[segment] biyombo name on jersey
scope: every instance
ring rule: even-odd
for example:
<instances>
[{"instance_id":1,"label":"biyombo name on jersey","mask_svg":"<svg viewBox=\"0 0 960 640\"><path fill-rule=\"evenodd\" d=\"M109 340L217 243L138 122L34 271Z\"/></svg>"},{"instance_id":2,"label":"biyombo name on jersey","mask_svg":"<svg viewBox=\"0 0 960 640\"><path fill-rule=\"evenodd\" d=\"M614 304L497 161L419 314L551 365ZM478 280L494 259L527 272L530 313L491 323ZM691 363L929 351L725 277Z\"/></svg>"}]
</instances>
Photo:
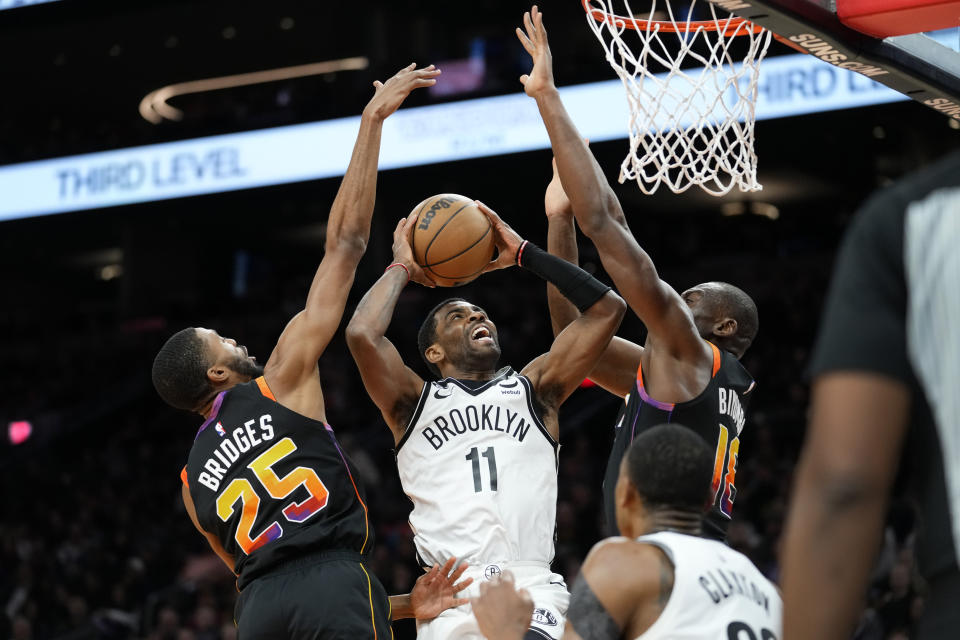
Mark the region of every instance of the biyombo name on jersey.
<instances>
[{"instance_id":1,"label":"biyombo name on jersey","mask_svg":"<svg viewBox=\"0 0 960 640\"><path fill-rule=\"evenodd\" d=\"M425 427L421 433L434 449L438 450L451 439L468 432L489 431L497 431L510 435L522 443L531 425L518 412L493 404L485 404L475 405L471 404L460 408L451 409L445 417L441 415L434 418L432 426Z\"/></svg>"},{"instance_id":2,"label":"biyombo name on jersey","mask_svg":"<svg viewBox=\"0 0 960 640\"><path fill-rule=\"evenodd\" d=\"M217 490L221 481L228 472L231 465L239 459L240 455L255 446L274 438L274 432L271 414L265 414L256 419L252 419L245 422L243 426L232 430L229 437L220 422L216 423L215 429L222 439L210 458L205 461L203 467L206 471L199 472L198 482L213 491ZM252 427L258 423L258 432Z\"/></svg>"},{"instance_id":3,"label":"biyombo name on jersey","mask_svg":"<svg viewBox=\"0 0 960 640\"><path fill-rule=\"evenodd\" d=\"M733 389L728 389L720 387L719 390L719 413L728 415L732 419L735 426L737 436L741 433L745 423L745 414L737 394Z\"/></svg>"}]
</instances>

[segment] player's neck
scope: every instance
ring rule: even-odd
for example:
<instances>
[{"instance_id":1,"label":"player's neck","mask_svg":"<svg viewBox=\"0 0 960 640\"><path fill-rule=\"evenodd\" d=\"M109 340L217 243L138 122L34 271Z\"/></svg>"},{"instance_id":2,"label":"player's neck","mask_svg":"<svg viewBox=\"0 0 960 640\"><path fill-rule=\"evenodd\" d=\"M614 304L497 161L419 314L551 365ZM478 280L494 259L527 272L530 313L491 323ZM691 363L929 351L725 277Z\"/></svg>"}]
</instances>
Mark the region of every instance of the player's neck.
<instances>
[{"instance_id":1,"label":"player's neck","mask_svg":"<svg viewBox=\"0 0 960 640\"><path fill-rule=\"evenodd\" d=\"M454 378L460 380L485 381L493 379L496 375L496 371L487 369L477 369L453 367L444 372L444 377Z\"/></svg>"},{"instance_id":2,"label":"player's neck","mask_svg":"<svg viewBox=\"0 0 960 640\"><path fill-rule=\"evenodd\" d=\"M647 513L644 535L664 531L670 531L697 536L702 535L702 515L674 509L663 509Z\"/></svg>"}]
</instances>

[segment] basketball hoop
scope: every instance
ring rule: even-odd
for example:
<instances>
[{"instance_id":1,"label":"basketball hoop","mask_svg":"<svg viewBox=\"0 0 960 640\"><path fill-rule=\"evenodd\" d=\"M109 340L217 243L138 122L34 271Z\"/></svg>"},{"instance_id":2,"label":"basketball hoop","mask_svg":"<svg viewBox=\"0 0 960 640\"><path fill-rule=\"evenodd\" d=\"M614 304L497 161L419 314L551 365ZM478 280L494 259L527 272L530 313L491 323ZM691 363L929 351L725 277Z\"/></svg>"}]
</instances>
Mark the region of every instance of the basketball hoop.
<instances>
[{"instance_id":1,"label":"basketball hoop","mask_svg":"<svg viewBox=\"0 0 960 640\"><path fill-rule=\"evenodd\" d=\"M654 20L658 13L657 0L652 0L646 19L635 17L627 0L623 0L625 16L613 11L614 0L582 0L588 23L605 49L606 58L622 81L628 98L630 151L621 165L619 181L635 180L644 193L653 194L662 183L677 194L695 185L715 196L725 195L735 186L745 192L763 189L756 179L757 158L754 149L755 104L760 63L770 44L771 32L736 16L718 17L714 3L706 1L711 19L698 21L676 19L669 1L659 3L670 20ZM626 33L635 33L637 53L632 52ZM687 17L694 15L697 0L690 0ZM735 55L733 41L739 41ZM662 67L660 74L654 67Z\"/></svg>"}]
</instances>

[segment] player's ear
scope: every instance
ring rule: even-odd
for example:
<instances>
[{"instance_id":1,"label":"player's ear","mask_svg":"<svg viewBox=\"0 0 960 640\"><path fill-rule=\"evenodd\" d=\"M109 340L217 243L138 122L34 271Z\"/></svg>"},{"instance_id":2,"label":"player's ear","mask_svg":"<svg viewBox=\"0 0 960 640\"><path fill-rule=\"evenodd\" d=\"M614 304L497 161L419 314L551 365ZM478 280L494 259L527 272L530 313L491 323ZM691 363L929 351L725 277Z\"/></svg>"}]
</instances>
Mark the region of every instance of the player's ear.
<instances>
[{"instance_id":1,"label":"player's ear","mask_svg":"<svg viewBox=\"0 0 960 640\"><path fill-rule=\"evenodd\" d=\"M228 381L231 371L221 364L215 364L208 368L207 375L208 380L214 385L218 385Z\"/></svg>"},{"instance_id":2,"label":"player's ear","mask_svg":"<svg viewBox=\"0 0 960 640\"><path fill-rule=\"evenodd\" d=\"M442 347L436 344L431 344L425 351L425 355L428 361L433 364L436 364L445 358L445 354Z\"/></svg>"},{"instance_id":3,"label":"player's ear","mask_svg":"<svg viewBox=\"0 0 960 640\"><path fill-rule=\"evenodd\" d=\"M739 326L735 319L728 317L724 317L714 324L713 333L714 335L722 337L729 337L735 335Z\"/></svg>"}]
</instances>

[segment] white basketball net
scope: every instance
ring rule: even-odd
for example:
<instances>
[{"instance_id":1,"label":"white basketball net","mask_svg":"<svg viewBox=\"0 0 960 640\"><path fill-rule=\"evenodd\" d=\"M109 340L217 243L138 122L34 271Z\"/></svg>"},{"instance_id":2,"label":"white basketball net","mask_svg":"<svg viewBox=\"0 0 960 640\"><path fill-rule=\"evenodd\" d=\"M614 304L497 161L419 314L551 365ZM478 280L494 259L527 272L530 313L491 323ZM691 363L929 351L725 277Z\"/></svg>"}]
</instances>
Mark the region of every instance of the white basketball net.
<instances>
[{"instance_id":1,"label":"white basketball net","mask_svg":"<svg viewBox=\"0 0 960 640\"><path fill-rule=\"evenodd\" d=\"M627 0L623 0L621 8L615 7L616 0L589 0L596 16L625 16L599 21L588 12L587 21L605 49L606 58L625 85L630 113L629 122L630 150L621 167L619 181L635 180L644 193L653 194L662 183L677 194L696 184L711 195L725 195L736 185L743 192L763 189L756 179L757 158L754 149L755 104L760 63L771 41L770 31L753 32L754 26L744 21L737 26L734 16L719 18L711 1L705 2L718 31L690 27L683 15L678 25L669 1L659 3L671 22L682 30L677 33L664 32L656 24L648 28L637 20L654 20L658 2L651 0L650 11L636 18ZM736 42L748 50L742 61L734 62L729 49ZM668 71L655 73L647 69L657 63ZM690 1L691 16L697 0ZM627 40L634 42L635 54Z\"/></svg>"}]
</instances>

